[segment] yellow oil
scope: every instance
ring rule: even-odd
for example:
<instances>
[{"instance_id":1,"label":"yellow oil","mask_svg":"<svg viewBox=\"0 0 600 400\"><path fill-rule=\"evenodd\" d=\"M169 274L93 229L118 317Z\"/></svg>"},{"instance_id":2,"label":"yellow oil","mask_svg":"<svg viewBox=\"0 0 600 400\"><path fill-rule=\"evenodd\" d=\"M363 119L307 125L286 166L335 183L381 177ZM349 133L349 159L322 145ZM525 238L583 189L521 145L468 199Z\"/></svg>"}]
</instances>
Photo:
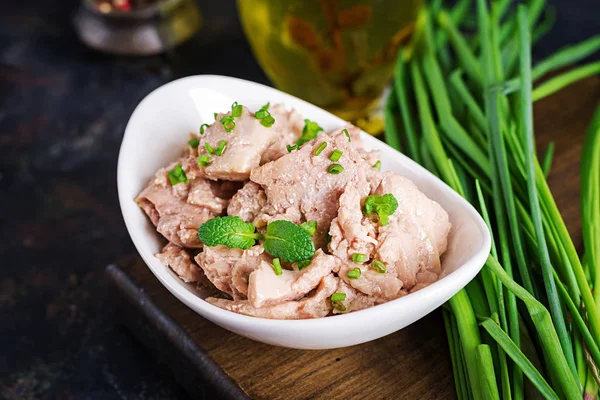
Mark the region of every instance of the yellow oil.
<instances>
[{"instance_id":1,"label":"yellow oil","mask_svg":"<svg viewBox=\"0 0 600 400\"><path fill-rule=\"evenodd\" d=\"M382 128L382 119L376 115L383 91L392 76L397 47L408 39L422 3L422 0L237 0L239 14L247 36L257 59L274 85L280 89L331 111L345 119L357 122L373 134Z\"/></svg>"}]
</instances>

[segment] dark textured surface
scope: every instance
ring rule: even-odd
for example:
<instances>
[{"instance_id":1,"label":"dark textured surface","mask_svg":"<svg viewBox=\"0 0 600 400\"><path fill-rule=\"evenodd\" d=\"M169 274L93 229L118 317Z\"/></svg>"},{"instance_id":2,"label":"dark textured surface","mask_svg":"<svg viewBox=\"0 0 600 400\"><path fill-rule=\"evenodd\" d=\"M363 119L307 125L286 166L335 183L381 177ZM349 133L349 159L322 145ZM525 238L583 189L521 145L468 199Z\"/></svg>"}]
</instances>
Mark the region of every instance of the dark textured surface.
<instances>
[{"instance_id":1,"label":"dark textured surface","mask_svg":"<svg viewBox=\"0 0 600 400\"><path fill-rule=\"evenodd\" d=\"M0 287L0 398L137 399L187 398L164 367L158 363L122 328L115 324L103 269L105 265L134 251L123 224L117 202L115 177L118 149L126 122L136 104L153 89L168 81L191 74L215 73L268 82L252 57L237 20L233 1L201 2L206 24L200 35L168 55L146 58L115 57L98 54L80 44L72 31L70 18L78 2L71 0L53 2L22 0L15 2L3 1L0 6L0 258L2 262ZM600 31L600 7L596 0L553 0L558 19L554 30L545 37L536 54L541 56L564 44L582 39Z\"/></svg>"}]
</instances>

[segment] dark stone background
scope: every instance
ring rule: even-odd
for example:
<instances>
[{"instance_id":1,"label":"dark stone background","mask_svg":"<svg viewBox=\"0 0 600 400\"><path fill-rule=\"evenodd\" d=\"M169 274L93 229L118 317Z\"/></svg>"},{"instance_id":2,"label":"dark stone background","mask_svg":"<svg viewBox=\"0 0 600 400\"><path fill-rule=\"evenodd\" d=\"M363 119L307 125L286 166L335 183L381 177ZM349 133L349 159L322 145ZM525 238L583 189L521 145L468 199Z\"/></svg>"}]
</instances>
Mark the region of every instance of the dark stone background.
<instances>
[{"instance_id":1,"label":"dark stone background","mask_svg":"<svg viewBox=\"0 0 600 400\"><path fill-rule=\"evenodd\" d=\"M187 398L163 366L144 350L125 329L115 323L107 293L107 282L103 272L105 265L135 251L123 224L117 201L115 176L118 150L126 122L137 103L152 90L168 81L187 75L212 73L233 76L269 83L252 56L239 25L233 0L200 1L206 25L199 35L170 54L147 58L114 57L95 53L78 42L69 20L78 3L74 0L46 1L23 0L15 1L3 0L0 6L0 398L15 399L146 399ZM548 0L557 10L557 24L536 49L535 56L539 58L568 43L578 41L600 32L600 3L596 0Z\"/></svg>"}]
</instances>

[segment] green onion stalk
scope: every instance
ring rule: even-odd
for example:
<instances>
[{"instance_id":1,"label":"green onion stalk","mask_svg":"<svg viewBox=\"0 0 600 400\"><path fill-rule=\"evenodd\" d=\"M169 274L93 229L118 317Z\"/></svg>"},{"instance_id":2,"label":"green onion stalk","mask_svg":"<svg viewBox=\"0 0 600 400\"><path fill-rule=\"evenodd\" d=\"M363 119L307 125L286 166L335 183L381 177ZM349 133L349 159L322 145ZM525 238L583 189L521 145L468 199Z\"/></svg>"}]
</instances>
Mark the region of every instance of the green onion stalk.
<instances>
[{"instance_id":1,"label":"green onion stalk","mask_svg":"<svg viewBox=\"0 0 600 400\"><path fill-rule=\"evenodd\" d=\"M600 62L585 62L586 58L600 51L600 35L566 47L532 66L532 47L551 27L555 15L542 0L526 0L514 8L509 1L459 0L449 9L441 0L425 7L418 18L412 41L399 49L391 93L385 107L386 141L437 175L479 210L492 234L492 250L481 273L445 305L443 312L458 399L523 399L537 394L550 399L598 399L600 356L600 106L594 116L586 135L581 158L581 210L584 252L578 255L546 180L551 168L555 145L550 145L541 161L537 159L533 118L533 104L578 81L600 73ZM473 6L477 11L475 19L468 17Z\"/></svg>"}]
</instances>

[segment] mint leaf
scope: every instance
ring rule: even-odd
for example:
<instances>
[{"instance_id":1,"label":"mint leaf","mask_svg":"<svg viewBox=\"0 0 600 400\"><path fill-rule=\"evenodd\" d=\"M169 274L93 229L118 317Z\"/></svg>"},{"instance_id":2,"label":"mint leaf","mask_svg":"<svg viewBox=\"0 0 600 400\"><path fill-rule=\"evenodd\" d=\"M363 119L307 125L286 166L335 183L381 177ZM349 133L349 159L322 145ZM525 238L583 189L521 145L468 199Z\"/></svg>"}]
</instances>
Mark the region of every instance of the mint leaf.
<instances>
[{"instance_id":1,"label":"mint leaf","mask_svg":"<svg viewBox=\"0 0 600 400\"><path fill-rule=\"evenodd\" d=\"M201 241L208 246L224 245L230 248L248 249L255 244L255 240L261 238L260 234L255 233L255 228L252 223L247 223L237 216L228 216L224 217L217 217L209 220L200 226L198 232L198 236Z\"/></svg>"},{"instance_id":2,"label":"mint leaf","mask_svg":"<svg viewBox=\"0 0 600 400\"><path fill-rule=\"evenodd\" d=\"M311 259L315 252L315 247L310 235L302 228L288 221L282 220L277 220L268 224L265 236L264 247L267 252L273 256L290 263Z\"/></svg>"},{"instance_id":3,"label":"mint leaf","mask_svg":"<svg viewBox=\"0 0 600 400\"><path fill-rule=\"evenodd\" d=\"M395 197L391 194L384 194L383 196L375 195L369 195L366 199L364 205L364 209L365 215L370 215L377 212L382 226L388 225L388 217L394 213L398 207L398 203Z\"/></svg>"}]
</instances>

